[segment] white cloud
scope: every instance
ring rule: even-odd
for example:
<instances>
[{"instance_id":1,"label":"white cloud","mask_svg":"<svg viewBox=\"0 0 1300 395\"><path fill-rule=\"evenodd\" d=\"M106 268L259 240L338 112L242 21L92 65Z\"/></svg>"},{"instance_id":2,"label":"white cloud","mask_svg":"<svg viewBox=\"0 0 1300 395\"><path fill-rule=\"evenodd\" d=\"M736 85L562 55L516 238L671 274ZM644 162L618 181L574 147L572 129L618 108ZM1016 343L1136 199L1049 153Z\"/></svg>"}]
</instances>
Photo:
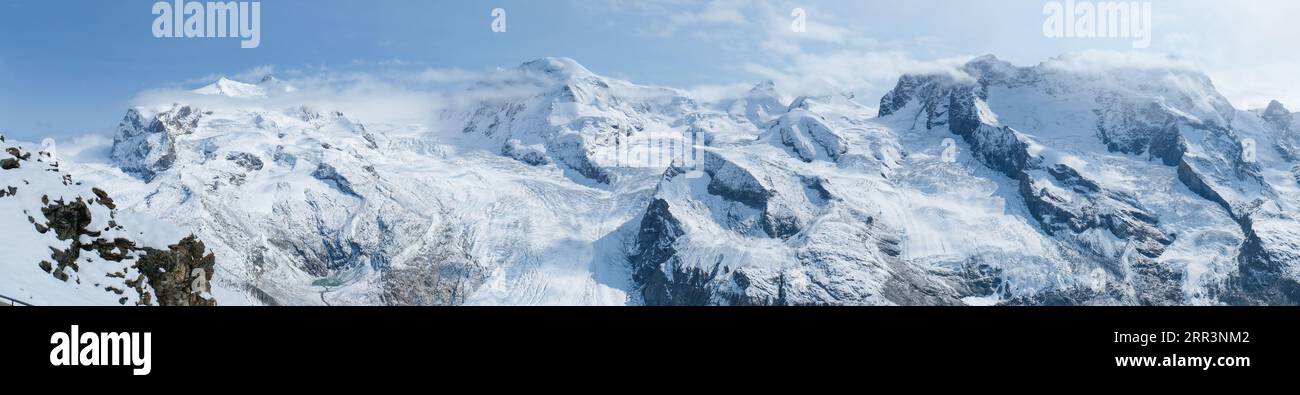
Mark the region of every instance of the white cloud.
<instances>
[{"instance_id":1,"label":"white cloud","mask_svg":"<svg viewBox=\"0 0 1300 395\"><path fill-rule=\"evenodd\" d=\"M627 0L610 0L603 4L607 11L622 13L630 12L645 18L647 25L640 27L643 34L662 37L674 37L679 31L703 29L721 25L741 26L750 22L744 11L749 7L748 0L712 0L703 2L695 0L663 0L659 1Z\"/></svg>"},{"instance_id":2,"label":"white cloud","mask_svg":"<svg viewBox=\"0 0 1300 395\"><path fill-rule=\"evenodd\" d=\"M735 83L733 84L714 84L700 85L686 89L687 95L697 100L708 101L715 101L723 99L741 97L754 87L754 84L744 83Z\"/></svg>"},{"instance_id":3,"label":"white cloud","mask_svg":"<svg viewBox=\"0 0 1300 395\"><path fill-rule=\"evenodd\" d=\"M665 36L690 30L694 38L709 40L720 49L744 55L748 62L733 66L720 66L755 77L752 81L727 85L702 85L689 90L702 97L717 98L721 95L740 95L761 79L773 79L782 90L796 94L825 94L834 91L852 91L869 95L880 94L892 86L902 71L921 72L952 69L941 64L954 63L945 59L931 61L917 60L901 50L885 48L879 41L851 28L834 11L805 2L779 0L715 1L701 4L693 1L665 0L661 1L639 1L634 4L617 1L611 3L640 13L639 20L650 26L649 30ZM792 11L797 8L803 9L806 20L806 31L797 32L792 29Z\"/></svg>"},{"instance_id":4,"label":"white cloud","mask_svg":"<svg viewBox=\"0 0 1300 395\"><path fill-rule=\"evenodd\" d=\"M1049 40L1041 38L1041 3L1024 5L1013 2L969 4L965 2L910 1L897 4L865 5L848 2L793 0L769 0L700 2L693 0L610 0L614 12L635 14L634 28L663 36L689 35L694 40L707 41L730 59L744 59L740 64L719 65L719 69L775 80L786 89L808 92L841 89L857 91L860 97L882 94L903 71L950 68L956 60L987 53L1032 64L1070 52L1082 51L1082 56L1052 61L1053 66L1086 69L1124 67L1194 68L1210 76L1221 93L1241 108L1259 107L1276 98L1300 108L1300 57L1293 51L1295 38L1300 36L1300 25L1291 20L1300 13L1300 3L1293 0L1256 0L1250 1L1190 0L1153 3L1153 44L1149 53L1106 53L1089 50L1127 48L1129 43L1112 40ZM791 32L791 10L797 7L807 11L807 32ZM1179 58L1166 58L1163 53L1179 54Z\"/></svg>"},{"instance_id":5,"label":"white cloud","mask_svg":"<svg viewBox=\"0 0 1300 395\"><path fill-rule=\"evenodd\" d=\"M55 144L55 154L59 160L69 160L79 163L97 163L108 162L113 141L112 137L105 134L88 134L59 140Z\"/></svg>"},{"instance_id":6,"label":"white cloud","mask_svg":"<svg viewBox=\"0 0 1300 395\"><path fill-rule=\"evenodd\" d=\"M216 95L202 95L191 92L189 88L162 88L143 92L132 100L132 106L155 107L165 107L177 102L189 103L199 107L220 108L259 108L269 111L276 111L298 106L306 106L324 111L340 111L355 120L372 123L413 124L429 124L443 102L439 91L413 88L409 82L422 77L420 73L388 73L342 72L321 69L315 72L292 70L288 73L294 77L281 79L286 83L294 87L295 91L278 93L256 98L235 98Z\"/></svg>"},{"instance_id":7,"label":"white cloud","mask_svg":"<svg viewBox=\"0 0 1300 395\"><path fill-rule=\"evenodd\" d=\"M1165 3L1156 3L1155 8L1156 45L1164 45L1166 51L1180 54L1195 61L1214 82L1217 89L1238 108L1260 108L1275 98L1294 107L1300 107L1300 59L1296 52L1296 38L1300 36L1300 25L1294 22L1295 16L1300 14L1300 2L1288 0L1218 1L1210 0L1189 0L1177 3L1182 7L1173 7Z\"/></svg>"},{"instance_id":8,"label":"white cloud","mask_svg":"<svg viewBox=\"0 0 1300 395\"><path fill-rule=\"evenodd\" d=\"M209 84L223 77L237 81L253 83L257 82L266 76L275 75L276 65L262 65L231 74L221 73L213 73L179 82L178 85Z\"/></svg>"},{"instance_id":9,"label":"white cloud","mask_svg":"<svg viewBox=\"0 0 1300 395\"><path fill-rule=\"evenodd\" d=\"M1074 72L1103 72L1116 69L1136 69L1140 70L1159 69L1171 69L1195 71L1199 69L1192 61L1178 56L1151 52L1087 50L1083 51L1067 53L1044 62L1044 67Z\"/></svg>"},{"instance_id":10,"label":"white cloud","mask_svg":"<svg viewBox=\"0 0 1300 395\"><path fill-rule=\"evenodd\" d=\"M743 3L733 0L727 1L715 1L708 3L702 10L691 12L690 11L673 15L673 20L681 24L691 23L712 24L742 24L747 23L747 19L741 12L738 6Z\"/></svg>"},{"instance_id":11,"label":"white cloud","mask_svg":"<svg viewBox=\"0 0 1300 395\"><path fill-rule=\"evenodd\" d=\"M847 50L824 54L801 53L792 57L788 65L781 66L769 66L756 63L747 63L741 66L741 70L775 81L783 90L796 95L820 95L838 92L851 92L868 103L891 89L901 75L909 73L946 73L958 78L970 78L959 68L971 57L965 56L928 60L918 59L902 51L858 51Z\"/></svg>"},{"instance_id":12,"label":"white cloud","mask_svg":"<svg viewBox=\"0 0 1300 395\"><path fill-rule=\"evenodd\" d=\"M1219 91L1232 102L1234 106L1243 109L1264 108L1272 100L1277 100L1292 108L1300 108L1300 61L1294 62L1276 61L1221 68L1212 70L1208 73Z\"/></svg>"},{"instance_id":13,"label":"white cloud","mask_svg":"<svg viewBox=\"0 0 1300 395\"><path fill-rule=\"evenodd\" d=\"M242 81L250 81L255 82L260 80L265 77L274 75L276 70L276 65L262 65L230 76L231 79Z\"/></svg>"},{"instance_id":14,"label":"white cloud","mask_svg":"<svg viewBox=\"0 0 1300 395\"><path fill-rule=\"evenodd\" d=\"M427 68L414 74L410 80L421 83L447 83L469 81L482 78L482 74L455 68Z\"/></svg>"}]
</instances>

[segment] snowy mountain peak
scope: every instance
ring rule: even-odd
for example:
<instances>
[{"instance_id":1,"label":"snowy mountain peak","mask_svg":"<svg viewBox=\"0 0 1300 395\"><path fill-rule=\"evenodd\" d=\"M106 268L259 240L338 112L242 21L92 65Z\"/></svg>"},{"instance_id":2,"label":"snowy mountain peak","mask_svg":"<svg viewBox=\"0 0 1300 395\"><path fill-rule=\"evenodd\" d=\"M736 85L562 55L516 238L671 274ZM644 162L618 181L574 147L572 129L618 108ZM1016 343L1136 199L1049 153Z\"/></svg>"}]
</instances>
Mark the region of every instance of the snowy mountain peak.
<instances>
[{"instance_id":1,"label":"snowy mountain peak","mask_svg":"<svg viewBox=\"0 0 1300 395\"><path fill-rule=\"evenodd\" d=\"M798 96L789 106L789 111L800 110L806 110L810 108L809 100L809 96Z\"/></svg>"},{"instance_id":2,"label":"snowy mountain peak","mask_svg":"<svg viewBox=\"0 0 1300 395\"><path fill-rule=\"evenodd\" d=\"M1300 116L1297 116L1288 110L1283 104L1276 100L1272 100L1266 108L1261 111L1257 110L1261 118L1280 130L1286 131L1294 129L1293 123L1300 123Z\"/></svg>"},{"instance_id":3,"label":"snowy mountain peak","mask_svg":"<svg viewBox=\"0 0 1300 395\"><path fill-rule=\"evenodd\" d=\"M1262 115L1267 118L1274 117L1285 117L1290 115L1289 111L1283 104L1276 100L1272 100L1265 109Z\"/></svg>"},{"instance_id":4,"label":"snowy mountain peak","mask_svg":"<svg viewBox=\"0 0 1300 395\"><path fill-rule=\"evenodd\" d=\"M238 98L265 97L267 94L265 89L258 85L241 82L221 77L216 82L192 91L195 93L205 95L215 95Z\"/></svg>"},{"instance_id":5,"label":"snowy mountain peak","mask_svg":"<svg viewBox=\"0 0 1300 395\"><path fill-rule=\"evenodd\" d=\"M546 57L523 63L519 68L523 71L529 73L538 73L553 78L564 80L591 77L596 75L573 59L565 57Z\"/></svg>"},{"instance_id":6,"label":"snowy mountain peak","mask_svg":"<svg viewBox=\"0 0 1300 395\"><path fill-rule=\"evenodd\" d=\"M744 104L744 114L753 124L760 125L786 110L785 100L772 80L767 80L756 85L748 91L743 100Z\"/></svg>"},{"instance_id":7,"label":"snowy mountain peak","mask_svg":"<svg viewBox=\"0 0 1300 395\"><path fill-rule=\"evenodd\" d=\"M1020 69L1009 62L1002 60L991 54L989 54L971 60L962 67L963 71L975 78L979 78L997 80L1005 80L1014 77L1020 73Z\"/></svg>"},{"instance_id":8,"label":"snowy mountain peak","mask_svg":"<svg viewBox=\"0 0 1300 395\"><path fill-rule=\"evenodd\" d=\"M260 79L257 86L263 89L263 91L269 94L295 92L296 88L288 83L278 79L272 75L267 75Z\"/></svg>"},{"instance_id":9,"label":"snowy mountain peak","mask_svg":"<svg viewBox=\"0 0 1300 395\"><path fill-rule=\"evenodd\" d=\"M191 91L198 94L223 96L235 98L254 98L265 97L271 94L293 92L296 88L270 74L261 78L256 84L252 84L221 77L213 83Z\"/></svg>"},{"instance_id":10,"label":"snowy mountain peak","mask_svg":"<svg viewBox=\"0 0 1300 395\"><path fill-rule=\"evenodd\" d=\"M755 96L778 96L777 92L775 82L769 79L757 84L748 91L748 96L754 97Z\"/></svg>"}]
</instances>

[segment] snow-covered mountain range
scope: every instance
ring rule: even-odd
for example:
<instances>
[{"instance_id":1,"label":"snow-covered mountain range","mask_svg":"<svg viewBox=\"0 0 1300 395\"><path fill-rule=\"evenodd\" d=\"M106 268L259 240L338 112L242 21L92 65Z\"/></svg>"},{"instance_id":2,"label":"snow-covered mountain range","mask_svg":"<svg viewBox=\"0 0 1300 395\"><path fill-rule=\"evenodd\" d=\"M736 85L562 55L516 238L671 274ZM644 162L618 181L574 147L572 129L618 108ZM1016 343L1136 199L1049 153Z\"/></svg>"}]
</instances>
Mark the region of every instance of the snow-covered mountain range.
<instances>
[{"instance_id":1,"label":"snow-covered mountain range","mask_svg":"<svg viewBox=\"0 0 1300 395\"><path fill-rule=\"evenodd\" d=\"M41 264L68 243L31 227L41 222L42 195L88 203L94 220L138 217L137 223L117 222L152 251L185 250L182 237L215 255L210 282L166 294L222 304L648 304L652 305L841 304L1288 304L1300 304L1300 117L1276 102L1261 110L1236 110L1201 73L1178 67L1079 67L1071 54L1030 67L1018 67L990 56L973 59L958 70L905 76L877 103L863 103L851 94L787 98L773 82L760 83L742 97L707 102L675 89L640 85L595 74L569 58L544 58L498 72L462 90L449 92L436 122L422 126L356 119L330 108L283 104L294 84L269 78L252 84L223 79L192 92L194 100L129 108L113 139L109 160L100 163L30 159L0 175L20 191L0 200L11 243L19 258L5 264L1 292L37 304L115 304L121 301L57 279ZM700 142L697 165L675 162L635 167L616 159L626 143L681 138ZM101 252L77 273L100 289L111 281L84 269L138 275L140 263L110 260ZM126 292L126 303L164 292L154 285ZM86 183L69 185L42 167L54 167Z\"/></svg>"}]
</instances>

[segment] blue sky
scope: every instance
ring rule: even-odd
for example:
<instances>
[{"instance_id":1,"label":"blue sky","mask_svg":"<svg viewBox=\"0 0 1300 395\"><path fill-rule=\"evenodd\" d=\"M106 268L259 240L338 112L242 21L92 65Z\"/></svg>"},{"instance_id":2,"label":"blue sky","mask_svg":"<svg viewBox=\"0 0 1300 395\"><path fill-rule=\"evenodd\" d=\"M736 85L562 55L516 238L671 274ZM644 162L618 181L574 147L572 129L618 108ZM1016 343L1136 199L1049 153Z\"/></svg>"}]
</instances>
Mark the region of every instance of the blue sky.
<instances>
[{"instance_id":1,"label":"blue sky","mask_svg":"<svg viewBox=\"0 0 1300 395\"><path fill-rule=\"evenodd\" d=\"M153 0L79 1L0 0L0 132L27 140L110 132L141 93L156 88L197 88L219 75L248 78L271 72L287 80L323 75L373 76L398 85L417 79L435 84L412 84L411 89L440 89L499 67L510 67L541 56L571 56L597 73L645 84L672 86L707 96L730 95L765 79L774 79L784 89L797 94L832 88L855 91L869 103L890 87L900 72L946 66L970 57L991 53L1017 64L1030 65L1065 52L1095 50L1178 54L1208 73L1227 97L1240 107L1260 106L1275 97L1300 108L1300 54L1293 43L1300 30L1290 18L1300 14L1300 2L1281 0L1194 0L1153 1L1153 38L1151 48L1132 50L1131 39L1061 39L1042 35L1044 0L921 0L899 1L843 0L626 0L437 1L433 0L262 0L261 47L241 50L237 39L158 39L151 34ZM791 10L796 7L807 10L808 32L790 32ZM491 9L506 9L507 33L491 33Z\"/></svg>"}]
</instances>

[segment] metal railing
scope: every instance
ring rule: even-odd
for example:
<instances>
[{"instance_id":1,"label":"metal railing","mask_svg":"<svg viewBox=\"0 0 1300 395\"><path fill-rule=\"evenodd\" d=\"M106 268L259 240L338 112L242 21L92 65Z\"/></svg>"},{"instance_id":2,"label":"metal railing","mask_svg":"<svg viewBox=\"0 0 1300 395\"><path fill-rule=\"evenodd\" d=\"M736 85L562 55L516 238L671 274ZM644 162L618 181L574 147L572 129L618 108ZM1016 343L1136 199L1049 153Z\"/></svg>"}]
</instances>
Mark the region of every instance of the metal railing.
<instances>
[{"instance_id":1,"label":"metal railing","mask_svg":"<svg viewBox=\"0 0 1300 395\"><path fill-rule=\"evenodd\" d=\"M4 295L0 295L0 306L34 306L31 304L27 303L20 300L8 297Z\"/></svg>"}]
</instances>

